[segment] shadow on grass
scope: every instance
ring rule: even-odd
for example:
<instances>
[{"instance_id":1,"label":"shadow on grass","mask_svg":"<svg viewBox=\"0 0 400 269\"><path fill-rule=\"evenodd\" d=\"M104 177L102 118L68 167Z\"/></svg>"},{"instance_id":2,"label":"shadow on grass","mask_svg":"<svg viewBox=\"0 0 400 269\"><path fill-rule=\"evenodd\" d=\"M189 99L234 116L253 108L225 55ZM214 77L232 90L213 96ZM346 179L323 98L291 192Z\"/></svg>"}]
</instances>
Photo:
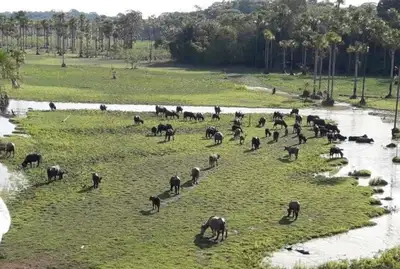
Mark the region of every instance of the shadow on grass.
<instances>
[{"instance_id":1,"label":"shadow on grass","mask_svg":"<svg viewBox=\"0 0 400 269\"><path fill-rule=\"evenodd\" d=\"M287 157L285 158L280 157L279 159L278 157L278 160L284 163L290 163L293 161Z\"/></svg>"},{"instance_id":2,"label":"shadow on grass","mask_svg":"<svg viewBox=\"0 0 400 269\"><path fill-rule=\"evenodd\" d=\"M250 149L246 149L248 150L244 150L243 153L247 153L255 151L256 150Z\"/></svg>"},{"instance_id":3,"label":"shadow on grass","mask_svg":"<svg viewBox=\"0 0 400 269\"><path fill-rule=\"evenodd\" d=\"M202 168L201 167L201 171L207 171L212 169L214 167L208 166L210 167Z\"/></svg>"},{"instance_id":4,"label":"shadow on grass","mask_svg":"<svg viewBox=\"0 0 400 269\"><path fill-rule=\"evenodd\" d=\"M144 136L149 137L157 137L157 135L151 134L147 134Z\"/></svg>"},{"instance_id":5,"label":"shadow on grass","mask_svg":"<svg viewBox=\"0 0 400 269\"><path fill-rule=\"evenodd\" d=\"M215 147L220 145L223 143L219 144L212 144L205 146L208 148Z\"/></svg>"},{"instance_id":6,"label":"shadow on grass","mask_svg":"<svg viewBox=\"0 0 400 269\"><path fill-rule=\"evenodd\" d=\"M278 224L279 223L281 225L288 225L292 224L295 220L296 219L291 219L290 217L284 216L279 220Z\"/></svg>"},{"instance_id":7,"label":"shadow on grass","mask_svg":"<svg viewBox=\"0 0 400 269\"><path fill-rule=\"evenodd\" d=\"M163 144L168 142L170 142L166 140L162 140L156 143L161 144Z\"/></svg>"},{"instance_id":8,"label":"shadow on grass","mask_svg":"<svg viewBox=\"0 0 400 269\"><path fill-rule=\"evenodd\" d=\"M340 184L344 183L348 180L350 180L350 178L342 177L330 177L318 176L313 179L312 183L318 185L327 185L331 186ZM354 178L354 182L356 183L357 182Z\"/></svg>"},{"instance_id":9,"label":"shadow on grass","mask_svg":"<svg viewBox=\"0 0 400 269\"><path fill-rule=\"evenodd\" d=\"M190 187L194 187L195 185L192 184L192 180L191 179L185 182L185 183L181 185L181 187L186 188Z\"/></svg>"},{"instance_id":10,"label":"shadow on grass","mask_svg":"<svg viewBox=\"0 0 400 269\"><path fill-rule=\"evenodd\" d=\"M87 187L86 187L82 189L79 191L77 192L80 193L86 193L91 191L95 189L94 188L93 186L89 186Z\"/></svg>"},{"instance_id":11,"label":"shadow on grass","mask_svg":"<svg viewBox=\"0 0 400 269\"><path fill-rule=\"evenodd\" d=\"M193 241L195 245L201 249L204 249L212 247L218 244L218 241L210 240L210 237L203 237L199 234L198 233L195 237L194 241Z\"/></svg>"},{"instance_id":12,"label":"shadow on grass","mask_svg":"<svg viewBox=\"0 0 400 269\"><path fill-rule=\"evenodd\" d=\"M164 200L172 197L169 189L167 190L162 193L156 196L160 198L160 200Z\"/></svg>"},{"instance_id":13,"label":"shadow on grass","mask_svg":"<svg viewBox=\"0 0 400 269\"><path fill-rule=\"evenodd\" d=\"M270 141L266 143L268 144L271 145L269 144L274 144L276 142L273 140Z\"/></svg>"},{"instance_id":14,"label":"shadow on grass","mask_svg":"<svg viewBox=\"0 0 400 269\"><path fill-rule=\"evenodd\" d=\"M37 183L32 186L36 187L39 187L48 185L54 182L56 180L49 180L51 181L46 181Z\"/></svg>"},{"instance_id":15,"label":"shadow on grass","mask_svg":"<svg viewBox=\"0 0 400 269\"><path fill-rule=\"evenodd\" d=\"M139 211L141 215L145 216L149 216L154 214L157 213L157 210L141 210Z\"/></svg>"}]
</instances>

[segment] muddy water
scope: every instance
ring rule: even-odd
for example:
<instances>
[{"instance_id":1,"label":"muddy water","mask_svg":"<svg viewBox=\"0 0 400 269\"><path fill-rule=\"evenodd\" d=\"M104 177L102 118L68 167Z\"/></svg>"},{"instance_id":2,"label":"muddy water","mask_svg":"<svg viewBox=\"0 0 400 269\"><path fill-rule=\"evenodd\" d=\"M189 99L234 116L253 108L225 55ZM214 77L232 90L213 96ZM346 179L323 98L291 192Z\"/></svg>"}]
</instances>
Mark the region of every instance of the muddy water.
<instances>
[{"instance_id":1,"label":"muddy water","mask_svg":"<svg viewBox=\"0 0 400 269\"><path fill-rule=\"evenodd\" d=\"M398 149L388 149L384 146L391 142L390 132L392 124L384 121L378 116L367 115L370 111L351 109L347 104L340 104L338 109L328 110L319 108L301 109L301 115L316 114L322 118L334 120L338 123L342 134L348 136L354 136L366 134L376 141L372 144L358 144L354 142L344 142L339 145L344 150L345 156L349 160L349 164L338 172L339 175L344 175L353 170L368 169L373 173L372 177L381 176L391 184L383 188L386 192L375 197L380 198L388 196L393 196L394 201L383 201L383 205L394 206L400 206L400 183L397 179L400 172L400 165L393 164L391 160L397 153ZM310 251L310 255L304 255L297 252L284 250L273 254L271 259L267 258L262 262L270 262L274 265L290 268L299 263L310 266L320 264L327 261L342 259L349 259L372 256L381 250L393 247L400 243L400 229L395 229L400 223L400 213L393 213L373 220L378 225L350 231L350 232L328 238L313 240L293 247L300 247ZM48 102L17 101L11 100L9 109L16 111L25 111L31 108L35 110L49 110ZM290 113L288 109L246 108L222 107L222 113L232 113L239 111L246 113L271 113L277 110L286 113ZM108 110L132 111L141 112L150 112L155 110L154 105L107 105ZM56 103L57 109L99 109L100 104L68 103ZM214 112L213 107L205 107L183 106L184 110L195 112ZM359 181L361 185L367 185L369 180L361 178ZM176 106L165 106L169 109L174 109ZM254 123L258 119L252 119Z\"/></svg>"}]
</instances>

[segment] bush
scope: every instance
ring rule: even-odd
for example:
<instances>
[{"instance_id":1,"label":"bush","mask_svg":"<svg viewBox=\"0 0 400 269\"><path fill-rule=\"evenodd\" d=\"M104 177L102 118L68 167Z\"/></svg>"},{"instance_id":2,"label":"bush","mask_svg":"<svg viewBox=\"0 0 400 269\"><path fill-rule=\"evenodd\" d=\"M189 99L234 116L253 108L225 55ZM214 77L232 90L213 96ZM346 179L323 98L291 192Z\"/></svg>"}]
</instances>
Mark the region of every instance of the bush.
<instances>
[{"instance_id":1,"label":"bush","mask_svg":"<svg viewBox=\"0 0 400 269\"><path fill-rule=\"evenodd\" d=\"M381 188L374 188L373 191L375 194L379 194L384 193L384 190Z\"/></svg>"},{"instance_id":2,"label":"bush","mask_svg":"<svg viewBox=\"0 0 400 269\"><path fill-rule=\"evenodd\" d=\"M396 144L392 143L389 144L385 146L388 148L395 148L398 146Z\"/></svg>"},{"instance_id":3,"label":"bush","mask_svg":"<svg viewBox=\"0 0 400 269\"><path fill-rule=\"evenodd\" d=\"M389 183L380 177L375 177L377 178L374 178L369 181L369 185L372 186L385 186Z\"/></svg>"},{"instance_id":4,"label":"bush","mask_svg":"<svg viewBox=\"0 0 400 269\"><path fill-rule=\"evenodd\" d=\"M396 156L394 158L393 156L392 162L396 163L400 163L400 157Z\"/></svg>"},{"instance_id":5,"label":"bush","mask_svg":"<svg viewBox=\"0 0 400 269\"><path fill-rule=\"evenodd\" d=\"M389 201L393 200L393 198L388 196L388 197L383 198L382 200Z\"/></svg>"},{"instance_id":6,"label":"bush","mask_svg":"<svg viewBox=\"0 0 400 269\"><path fill-rule=\"evenodd\" d=\"M368 170L358 170L360 171L354 170L353 172L349 172L348 176L349 175L350 176L363 177L367 177L371 176L371 172Z\"/></svg>"}]
</instances>

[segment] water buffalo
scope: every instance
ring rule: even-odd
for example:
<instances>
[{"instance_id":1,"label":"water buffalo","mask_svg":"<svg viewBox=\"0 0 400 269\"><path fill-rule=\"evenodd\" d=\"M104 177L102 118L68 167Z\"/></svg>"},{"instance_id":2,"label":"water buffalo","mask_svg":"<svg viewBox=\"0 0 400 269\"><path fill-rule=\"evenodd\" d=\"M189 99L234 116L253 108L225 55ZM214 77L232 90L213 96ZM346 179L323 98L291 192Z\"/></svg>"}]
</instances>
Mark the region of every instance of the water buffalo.
<instances>
[{"instance_id":1,"label":"water buffalo","mask_svg":"<svg viewBox=\"0 0 400 269\"><path fill-rule=\"evenodd\" d=\"M211 216L201 227L200 235L203 236L205 232L208 228L211 228L212 232L212 236L211 238L215 236L217 233L217 237L213 240L217 241L221 233L222 235L221 243L224 239L224 233L225 235L225 239L226 239L228 234L228 230L226 228L226 222L224 218L216 216Z\"/></svg>"},{"instance_id":2,"label":"water buffalo","mask_svg":"<svg viewBox=\"0 0 400 269\"><path fill-rule=\"evenodd\" d=\"M196 113L196 119L199 121L204 121L204 115L201 113Z\"/></svg>"},{"instance_id":3,"label":"water buffalo","mask_svg":"<svg viewBox=\"0 0 400 269\"><path fill-rule=\"evenodd\" d=\"M260 127L264 127L266 122L266 118L265 117L261 117L259 120L258 125Z\"/></svg>"},{"instance_id":4,"label":"water buffalo","mask_svg":"<svg viewBox=\"0 0 400 269\"><path fill-rule=\"evenodd\" d=\"M300 212L300 203L297 201L290 201L290 203L289 203L287 211L288 213L287 217L291 217L290 216L293 212L293 218L294 216L296 221L297 220L299 212Z\"/></svg>"},{"instance_id":5,"label":"water buffalo","mask_svg":"<svg viewBox=\"0 0 400 269\"><path fill-rule=\"evenodd\" d=\"M308 115L307 118L307 124L310 125L312 121L313 123L314 121L315 120L319 119L319 116L315 115Z\"/></svg>"},{"instance_id":6,"label":"water buffalo","mask_svg":"<svg viewBox=\"0 0 400 269\"><path fill-rule=\"evenodd\" d=\"M337 125L331 124L327 123L329 124L324 125L326 126L324 127L330 131L334 132L335 133L340 133L340 131Z\"/></svg>"},{"instance_id":7,"label":"water buffalo","mask_svg":"<svg viewBox=\"0 0 400 269\"><path fill-rule=\"evenodd\" d=\"M219 115L221 112L221 108L218 106L214 106L214 108L215 114Z\"/></svg>"},{"instance_id":8,"label":"water buffalo","mask_svg":"<svg viewBox=\"0 0 400 269\"><path fill-rule=\"evenodd\" d=\"M56 110L56 107L54 103L52 101L51 103L50 101L49 106L51 110L52 111Z\"/></svg>"},{"instance_id":9,"label":"water buffalo","mask_svg":"<svg viewBox=\"0 0 400 269\"><path fill-rule=\"evenodd\" d=\"M298 133L298 130L301 130L301 127L299 123L297 122L295 122L293 126L293 132L291 133Z\"/></svg>"},{"instance_id":10,"label":"water buffalo","mask_svg":"<svg viewBox=\"0 0 400 269\"><path fill-rule=\"evenodd\" d=\"M239 141L240 145L244 145L243 144L245 140L245 136L244 135L240 135Z\"/></svg>"},{"instance_id":11,"label":"water buffalo","mask_svg":"<svg viewBox=\"0 0 400 269\"><path fill-rule=\"evenodd\" d=\"M237 125L233 125L231 129L234 133L236 130L240 130L240 132L244 132L243 131L241 127Z\"/></svg>"},{"instance_id":12,"label":"water buffalo","mask_svg":"<svg viewBox=\"0 0 400 269\"><path fill-rule=\"evenodd\" d=\"M99 187L99 183L101 183L102 177L101 177L96 173L92 173L93 189L97 189Z\"/></svg>"},{"instance_id":13,"label":"water buffalo","mask_svg":"<svg viewBox=\"0 0 400 269\"><path fill-rule=\"evenodd\" d=\"M65 171L62 170L59 165L55 165L55 166L48 167L47 170L48 181L50 181L52 178L57 179L57 176L60 181L62 179L64 174L65 174Z\"/></svg>"},{"instance_id":14,"label":"water buffalo","mask_svg":"<svg viewBox=\"0 0 400 269\"><path fill-rule=\"evenodd\" d=\"M170 178L170 191L172 192L174 188L174 190L176 195L178 195L179 194L181 181L179 176L176 175Z\"/></svg>"},{"instance_id":15,"label":"water buffalo","mask_svg":"<svg viewBox=\"0 0 400 269\"><path fill-rule=\"evenodd\" d=\"M313 129L315 136L316 137L318 137L318 132L319 134L320 130L318 126L314 126Z\"/></svg>"},{"instance_id":16,"label":"water buffalo","mask_svg":"<svg viewBox=\"0 0 400 269\"><path fill-rule=\"evenodd\" d=\"M302 142L305 143L307 142L307 138L301 133L298 134L299 144L302 144Z\"/></svg>"},{"instance_id":17,"label":"water buffalo","mask_svg":"<svg viewBox=\"0 0 400 269\"><path fill-rule=\"evenodd\" d=\"M180 113L184 111L183 110L182 106L177 106L176 109L176 113Z\"/></svg>"},{"instance_id":18,"label":"water buffalo","mask_svg":"<svg viewBox=\"0 0 400 269\"><path fill-rule=\"evenodd\" d=\"M342 135L339 133L337 134L336 135L337 139L339 139L340 141L344 141L348 138L347 137Z\"/></svg>"},{"instance_id":19,"label":"water buffalo","mask_svg":"<svg viewBox=\"0 0 400 269\"><path fill-rule=\"evenodd\" d=\"M175 117L179 119L179 114L177 112L173 111L166 110L165 113L165 118L171 117L169 118L175 118Z\"/></svg>"},{"instance_id":20,"label":"water buffalo","mask_svg":"<svg viewBox=\"0 0 400 269\"><path fill-rule=\"evenodd\" d=\"M275 129L277 125L280 125L282 129L282 126L286 128L287 128L287 125L285 121L281 119L276 119L273 126Z\"/></svg>"},{"instance_id":21,"label":"water buffalo","mask_svg":"<svg viewBox=\"0 0 400 269\"><path fill-rule=\"evenodd\" d=\"M219 121L220 120L220 116L217 114L213 114L212 116L212 120L218 120Z\"/></svg>"},{"instance_id":22,"label":"water buffalo","mask_svg":"<svg viewBox=\"0 0 400 269\"><path fill-rule=\"evenodd\" d=\"M325 120L323 119L314 119L313 123L315 124L313 125L323 126L327 125L326 124Z\"/></svg>"},{"instance_id":23,"label":"water buffalo","mask_svg":"<svg viewBox=\"0 0 400 269\"><path fill-rule=\"evenodd\" d=\"M240 126L242 125L242 121L238 118L236 118L232 121L233 125Z\"/></svg>"},{"instance_id":24,"label":"water buffalo","mask_svg":"<svg viewBox=\"0 0 400 269\"><path fill-rule=\"evenodd\" d=\"M157 133L159 133L161 135L164 130L165 132L169 129L173 129L172 125L171 124L167 124L165 125L160 123L157 128Z\"/></svg>"},{"instance_id":25,"label":"water buffalo","mask_svg":"<svg viewBox=\"0 0 400 269\"><path fill-rule=\"evenodd\" d=\"M300 115L296 115L295 119L295 123L296 122L300 124L302 123L302 117Z\"/></svg>"},{"instance_id":26,"label":"water buffalo","mask_svg":"<svg viewBox=\"0 0 400 269\"><path fill-rule=\"evenodd\" d=\"M362 136L349 136L348 141L355 141L359 138L367 138L369 137L365 134Z\"/></svg>"},{"instance_id":27,"label":"water buffalo","mask_svg":"<svg viewBox=\"0 0 400 269\"><path fill-rule=\"evenodd\" d=\"M152 201L152 210L154 210L157 206L157 212L159 212L161 202L159 197L150 196L149 201Z\"/></svg>"},{"instance_id":28,"label":"water buffalo","mask_svg":"<svg viewBox=\"0 0 400 269\"><path fill-rule=\"evenodd\" d=\"M337 147L331 147L330 150L330 154L329 152L331 159L334 155L338 155L336 154L340 155L340 158L343 158L343 154L342 149L341 149Z\"/></svg>"},{"instance_id":29,"label":"water buffalo","mask_svg":"<svg viewBox=\"0 0 400 269\"><path fill-rule=\"evenodd\" d=\"M328 142L331 143L332 141L336 141L337 139L337 138L334 133L330 132L328 132L327 135Z\"/></svg>"},{"instance_id":30,"label":"water buffalo","mask_svg":"<svg viewBox=\"0 0 400 269\"><path fill-rule=\"evenodd\" d=\"M33 162L37 162L37 167L39 166L41 159L41 154L35 153L31 153L27 155L21 165L22 165L23 168L27 167L28 162L29 163L31 168L32 168L32 164Z\"/></svg>"},{"instance_id":31,"label":"water buffalo","mask_svg":"<svg viewBox=\"0 0 400 269\"><path fill-rule=\"evenodd\" d=\"M194 167L193 169L192 167L191 174L192 180L192 184L198 184L198 180L200 175L200 168L196 167Z\"/></svg>"},{"instance_id":32,"label":"water buffalo","mask_svg":"<svg viewBox=\"0 0 400 269\"><path fill-rule=\"evenodd\" d=\"M168 129L166 132L165 136L165 140L163 141L167 141L167 138L169 142L172 136L173 141L174 139L176 130L172 129Z\"/></svg>"},{"instance_id":33,"label":"water buffalo","mask_svg":"<svg viewBox=\"0 0 400 269\"><path fill-rule=\"evenodd\" d=\"M156 111L156 115L163 114L164 114L167 109L165 107L156 105L155 109Z\"/></svg>"},{"instance_id":34,"label":"water buffalo","mask_svg":"<svg viewBox=\"0 0 400 269\"><path fill-rule=\"evenodd\" d=\"M215 144L221 144L223 140L224 137L222 133L218 131L218 133L217 131L214 135L214 138Z\"/></svg>"},{"instance_id":35,"label":"water buffalo","mask_svg":"<svg viewBox=\"0 0 400 269\"><path fill-rule=\"evenodd\" d=\"M137 116L134 116L134 123L137 124L141 124L139 123L144 124L144 122L139 115L135 115Z\"/></svg>"},{"instance_id":36,"label":"water buffalo","mask_svg":"<svg viewBox=\"0 0 400 269\"><path fill-rule=\"evenodd\" d=\"M235 112L235 117L241 119L243 119L245 115L245 114L239 111Z\"/></svg>"},{"instance_id":37,"label":"water buffalo","mask_svg":"<svg viewBox=\"0 0 400 269\"><path fill-rule=\"evenodd\" d=\"M253 137L252 140L252 149L257 150L260 146L260 141L259 137Z\"/></svg>"},{"instance_id":38,"label":"water buffalo","mask_svg":"<svg viewBox=\"0 0 400 269\"><path fill-rule=\"evenodd\" d=\"M185 111L183 114L184 119L186 120L188 117L191 121L192 119L197 120L195 113L191 112Z\"/></svg>"},{"instance_id":39,"label":"water buffalo","mask_svg":"<svg viewBox=\"0 0 400 269\"><path fill-rule=\"evenodd\" d=\"M157 127L152 127L151 129L152 135L153 133L155 137L156 136L158 128L157 130Z\"/></svg>"},{"instance_id":40,"label":"water buffalo","mask_svg":"<svg viewBox=\"0 0 400 269\"><path fill-rule=\"evenodd\" d=\"M218 130L217 128L213 126L210 126L206 128L206 135L205 133L206 138L210 138L215 135L216 132L217 134Z\"/></svg>"},{"instance_id":41,"label":"water buffalo","mask_svg":"<svg viewBox=\"0 0 400 269\"><path fill-rule=\"evenodd\" d=\"M328 129L327 129L323 126L318 126L319 132L320 132L320 136L323 137L327 135L328 131Z\"/></svg>"},{"instance_id":42,"label":"water buffalo","mask_svg":"<svg viewBox=\"0 0 400 269\"><path fill-rule=\"evenodd\" d=\"M221 156L218 154L213 154L209 156L209 163L210 167L213 167L218 166L218 160L219 160Z\"/></svg>"},{"instance_id":43,"label":"water buffalo","mask_svg":"<svg viewBox=\"0 0 400 269\"><path fill-rule=\"evenodd\" d=\"M293 156L291 155L295 155L295 159L297 159L298 158L299 148L295 147L286 147L285 145L284 150L285 151L287 151L289 155L289 159Z\"/></svg>"},{"instance_id":44,"label":"water buffalo","mask_svg":"<svg viewBox=\"0 0 400 269\"><path fill-rule=\"evenodd\" d=\"M290 113L290 116L294 115L292 114L298 115L299 113L299 109L295 108L293 108Z\"/></svg>"},{"instance_id":45,"label":"water buffalo","mask_svg":"<svg viewBox=\"0 0 400 269\"><path fill-rule=\"evenodd\" d=\"M14 157L15 151L15 144L11 142L6 142L8 143L0 143L0 152L4 151L5 153L5 157L11 157L11 152L13 157Z\"/></svg>"},{"instance_id":46,"label":"water buffalo","mask_svg":"<svg viewBox=\"0 0 400 269\"><path fill-rule=\"evenodd\" d=\"M278 141L280 134L279 132L275 131L273 133L273 141L278 142Z\"/></svg>"},{"instance_id":47,"label":"water buffalo","mask_svg":"<svg viewBox=\"0 0 400 269\"><path fill-rule=\"evenodd\" d=\"M240 137L241 133L242 130L240 128L235 130L233 135L233 139L236 139Z\"/></svg>"},{"instance_id":48,"label":"water buffalo","mask_svg":"<svg viewBox=\"0 0 400 269\"><path fill-rule=\"evenodd\" d=\"M265 130L265 136L267 137L271 136L271 133L269 129L267 127Z\"/></svg>"},{"instance_id":49,"label":"water buffalo","mask_svg":"<svg viewBox=\"0 0 400 269\"><path fill-rule=\"evenodd\" d=\"M100 110L102 111L106 111L107 110L107 106L103 104L100 105Z\"/></svg>"},{"instance_id":50,"label":"water buffalo","mask_svg":"<svg viewBox=\"0 0 400 269\"><path fill-rule=\"evenodd\" d=\"M283 114L283 113L276 111L273 113L273 115L272 119L275 120L283 120L284 115Z\"/></svg>"},{"instance_id":51,"label":"water buffalo","mask_svg":"<svg viewBox=\"0 0 400 269\"><path fill-rule=\"evenodd\" d=\"M357 143L371 143L375 141L371 138L363 138L361 137L357 139L356 142Z\"/></svg>"}]
</instances>

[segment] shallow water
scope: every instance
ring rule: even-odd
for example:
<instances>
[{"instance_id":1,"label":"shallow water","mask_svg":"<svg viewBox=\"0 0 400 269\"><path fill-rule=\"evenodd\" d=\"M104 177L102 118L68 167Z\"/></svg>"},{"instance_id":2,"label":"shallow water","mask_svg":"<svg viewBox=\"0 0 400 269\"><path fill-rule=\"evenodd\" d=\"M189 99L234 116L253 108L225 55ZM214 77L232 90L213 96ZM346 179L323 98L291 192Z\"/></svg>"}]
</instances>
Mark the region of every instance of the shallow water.
<instances>
[{"instance_id":1,"label":"shallow water","mask_svg":"<svg viewBox=\"0 0 400 269\"><path fill-rule=\"evenodd\" d=\"M393 206L400 206L400 185L397 179L400 172L400 165L393 164L391 160L397 153L399 149L389 149L384 146L391 142L391 131L392 125L378 116L367 115L370 111L351 108L346 104L339 104L334 108L329 110L321 108L301 109L300 113L304 116L310 114L316 114L325 119L331 119L338 123L342 134L346 136L353 136L366 134L376 141L372 144L359 144L355 142L346 142L340 143L339 147L344 149L344 154L350 163L339 171L337 175L347 175L349 171L367 169L372 172L372 177L381 176L391 184L383 188L385 192L380 195L374 195L378 198L393 196L394 201L382 201L384 205ZM327 238L314 240L298 245L310 251L310 255L304 255L297 252L284 250L273 254L272 259L266 258L263 262L271 261L275 265L291 268L299 262L305 265L317 265L327 261L342 259L351 259L363 257L370 257L382 250L393 247L400 243L400 229L395 229L400 223L400 213L393 213L373 220L378 225L350 231L347 233ZM11 100L9 109L20 112L26 111L30 108L37 110L49 110L48 102L19 101ZM223 113L232 113L239 111L246 113L271 113L275 111L280 111L284 113L289 113L290 109L221 107ZM141 112L155 112L155 105L107 105L108 110L132 111ZM100 104L76 103L56 103L57 109L63 110L68 109L99 109ZM214 108L210 106L183 106L184 111L208 113L214 113ZM370 178L359 178L360 185L367 185ZM175 106L164 106L170 109L175 109ZM253 119L254 123L259 119ZM271 122L266 125L271 126Z\"/></svg>"}]
</instances>

